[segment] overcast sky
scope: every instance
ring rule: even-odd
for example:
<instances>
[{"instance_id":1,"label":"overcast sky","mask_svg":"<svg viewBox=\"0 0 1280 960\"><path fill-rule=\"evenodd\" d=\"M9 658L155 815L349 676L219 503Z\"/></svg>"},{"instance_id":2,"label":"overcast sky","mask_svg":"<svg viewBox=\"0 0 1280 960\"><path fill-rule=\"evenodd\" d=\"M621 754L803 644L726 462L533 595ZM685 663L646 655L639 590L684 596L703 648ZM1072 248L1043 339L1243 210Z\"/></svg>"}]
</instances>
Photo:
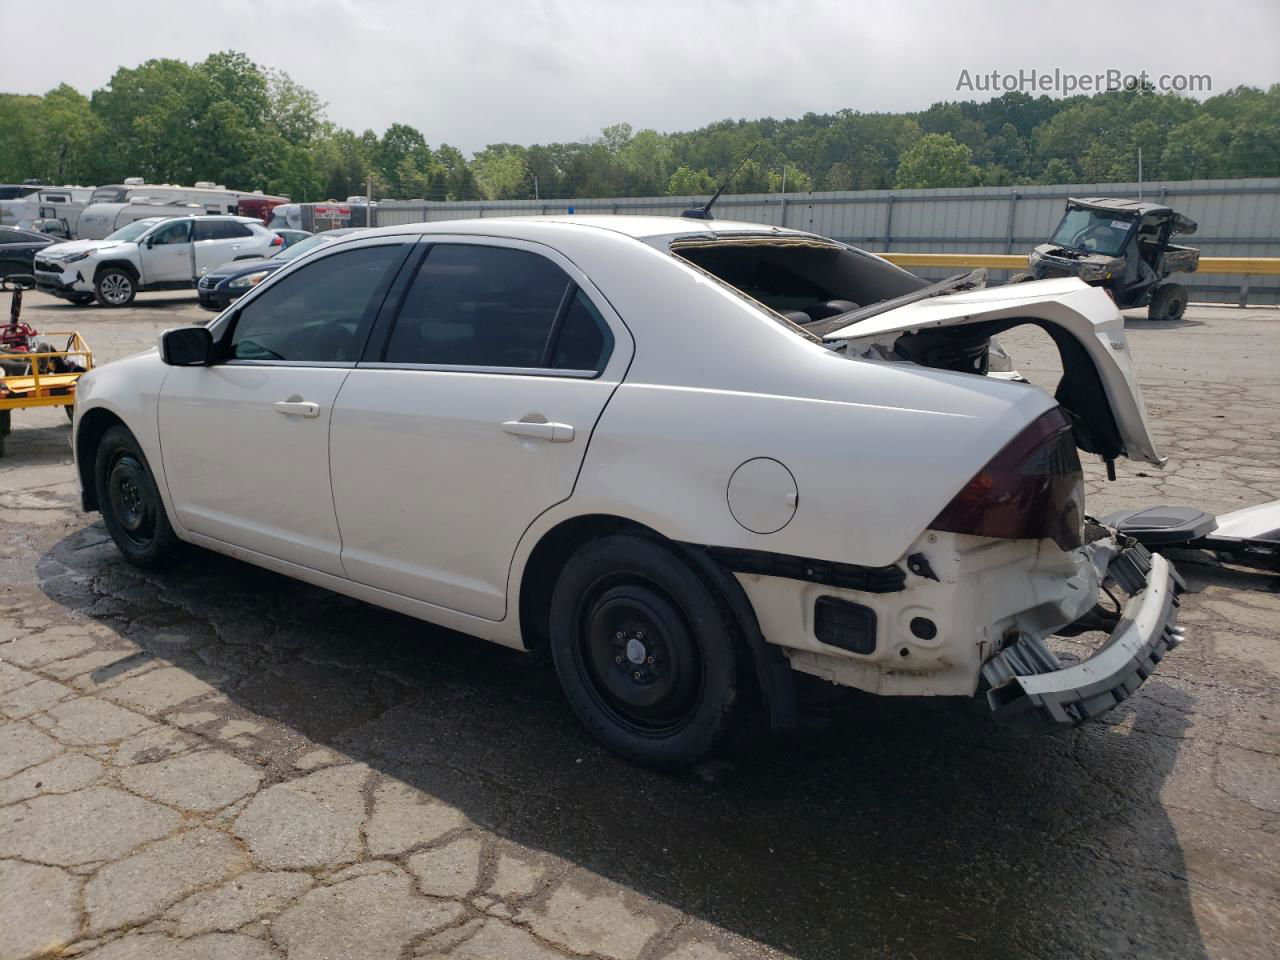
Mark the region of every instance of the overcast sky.
<instances>
[{"instance_id":1,"label":"overcast sky","mask_svg":"<svg viewBox=\"0 0 1280 960\"><path fill-rule=\"evenodd\" d=\"M1265 87L1280 80L1280 1L1244 0L1227 5L1179 0L1038 3L1033 0L892 2L841 0L323 0L115 0L59 0L54 13L36 16L41 23L59 23L56 42L43 29L9 32L0 55L0 91L40 93L64 81L87 93L105 84L117 67L164 56L196 61L216 50L237 49L262 64L281 68L322 97L333 122L359 130L403 121L420 129L432 145L447 141L470 152L497 140L526 143L589 138L616 121L672 132L728 117L790 116L848 108L866 111L921 109L941 99L986 99L989 95L955 90L961 74L1059 69L1079 73L1115 70L1211 75L1214 93L1243 83Z\"/></svg>"}]
</instances>

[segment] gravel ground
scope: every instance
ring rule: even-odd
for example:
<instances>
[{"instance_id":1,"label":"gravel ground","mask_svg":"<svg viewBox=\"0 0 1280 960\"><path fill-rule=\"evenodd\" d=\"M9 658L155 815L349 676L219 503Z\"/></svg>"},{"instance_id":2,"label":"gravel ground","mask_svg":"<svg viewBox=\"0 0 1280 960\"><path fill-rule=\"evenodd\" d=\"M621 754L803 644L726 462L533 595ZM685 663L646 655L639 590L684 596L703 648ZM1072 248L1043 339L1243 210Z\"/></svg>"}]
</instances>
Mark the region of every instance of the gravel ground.
<instances>
[{"instance_id":1,"label":"gravel ground","mask_svg":"<svg viewBox=\"0 0 1280 960\"><path fill-rule=\"evenodd\" d=\"M1190 589L1181 610L1188 637L1136 696L1099 722L1057 738L1011 739L969 703L878 699L829 688L806 690L803 729L784 738L748 736L721 759L678 778L638 770L596 747L569 714L546 664L209 554L192 551L167 571L144 574L122 563L97 517L80 513L61 411L17 412L0 482L0 960L76 955L96 960L589 957L634 960L745 958L1276 958L1280 950L1280 578L1179 556ZM1166 470L1122 463L1115 484L1089 465L1090 512L1164 501L1224 510L1280 497L1280 311L1195 308L1181 324L1127 323ZM190 298L145 294L131 310L108 312L29 296L24 317L43 330L79 327L104 361L151 345L160 329L206 317ZM1049 349L1030 334L1005 338L1021 368L1034 379L1053 374Z\"/></svg>"}]
</instances>

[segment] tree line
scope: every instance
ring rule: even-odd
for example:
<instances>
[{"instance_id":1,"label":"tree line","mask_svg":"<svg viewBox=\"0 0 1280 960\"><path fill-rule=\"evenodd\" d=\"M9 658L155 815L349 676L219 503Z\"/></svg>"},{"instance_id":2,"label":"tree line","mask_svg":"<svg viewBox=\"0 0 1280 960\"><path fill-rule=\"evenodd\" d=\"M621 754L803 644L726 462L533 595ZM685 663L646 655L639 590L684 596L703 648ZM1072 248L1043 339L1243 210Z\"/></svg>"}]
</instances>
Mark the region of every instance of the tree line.
<instances>
[{"instance_id":1,"label":"tree line","mask_svg":"<svg viewBox=\"0 0 1280 960\"><path fill-rule=\"evenodd\" d=\"M0 94L0 181L99 184L139 175L149 182L193 183L203 179L309 201L363 194L371 180L376 197L446 200L706 195L755 147L729 188L732 193L749 193L1125 181L1137 180L1140 149L1145 180L1280 176L1280 83L1266 90L1241 86L1201 101L1145 89L1060 98L1011 92L987 101L940 102L918 112L865 113L849 110L784 119L723 120L688 132L663 133L616 123L588 142L489 145L470 156L444 142L432 147L422 130L396 122L382 133L344 129L328 121L320 98L281 71L261 67L239 52L214 53L197 64L164 58L117 70L108 83L87 96L65 84L40 95Z\"/></svg>"}]
</instances>

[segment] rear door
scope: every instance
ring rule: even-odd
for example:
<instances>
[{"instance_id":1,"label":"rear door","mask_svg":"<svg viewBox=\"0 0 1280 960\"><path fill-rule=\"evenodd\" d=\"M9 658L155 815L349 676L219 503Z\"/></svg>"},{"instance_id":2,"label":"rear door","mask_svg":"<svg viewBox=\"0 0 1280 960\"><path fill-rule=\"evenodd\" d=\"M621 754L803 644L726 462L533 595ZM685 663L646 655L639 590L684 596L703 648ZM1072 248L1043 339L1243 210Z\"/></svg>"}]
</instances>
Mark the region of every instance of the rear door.
<instances>
[{"instance_id":1,"label":"rear door","mask_svg":"<svg viewBox=\"0 0 1280 960\"><path fill-rule=\"evenodd\" d=\"M546 246L511 240L441 237L428 244L406 270L404 288L387 298L397 306L380 320L365 358L346 380L336 402L330 436L333 497L342 533L344 569L352 580L482 618L498 620L504 616L508 568L520 537L539 514L570 496L594 426L631 359L632 341L624 326L583 274Z\"/></svg>"},{"instance_id":2,"label":"rear door","mask_svg":"<svg viewBox=\"0 0 1280 960\"><path fill-rule=\"evenodd\" d=\"M191 219L177 219L154 229L139 246L143 284L190 282L192 278L192 260Z\"/></svg>"},{"instance_id":3,"label":"rear door","mask_svg":"<svg viewBox=\"0 0 1280 960\"><path fill-rule=\"evenodd\" d=\"M195 262L196 278L202 276L210 270L243 256L253 255L259 252L259 247L253 244L254 235L247 225L228 219L196 219L195 224Z\"/></svg>"}]
</instances>

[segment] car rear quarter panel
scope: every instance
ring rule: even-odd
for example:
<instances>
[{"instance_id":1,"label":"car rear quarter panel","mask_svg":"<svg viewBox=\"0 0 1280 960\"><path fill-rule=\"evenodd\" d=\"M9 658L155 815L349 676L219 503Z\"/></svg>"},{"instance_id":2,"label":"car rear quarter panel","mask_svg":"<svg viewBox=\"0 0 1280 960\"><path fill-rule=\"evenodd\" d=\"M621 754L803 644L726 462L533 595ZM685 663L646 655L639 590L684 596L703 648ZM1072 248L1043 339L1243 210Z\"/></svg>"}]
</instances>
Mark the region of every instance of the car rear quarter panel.
<instances>
[{"instance_id":1,"label":"car rear quarter panel","mask_svg":"<svg viewBox=\"0 0 1280 960\"><path fill-rule=\"evenodd\" d=\"M511 588L518 589L524 560L542 535L564 519L592 514L621 515L679 541L760 550L872 566L894 563L959 489L1019 430L1055 404L1046 393L1026 385L899 364L847 359L784 328L720 284L670 256L627 237L574 245L571 237L556 245L590 276L634 335L635 355L627 374L596 426L572 498L541 515L528 530L515 559ZM760 456L783 462L795 478L799 498L792 520L771 535L750 532L735 521L726 498L730 475L744 462Z\"/></svg>"}]
</instances>

